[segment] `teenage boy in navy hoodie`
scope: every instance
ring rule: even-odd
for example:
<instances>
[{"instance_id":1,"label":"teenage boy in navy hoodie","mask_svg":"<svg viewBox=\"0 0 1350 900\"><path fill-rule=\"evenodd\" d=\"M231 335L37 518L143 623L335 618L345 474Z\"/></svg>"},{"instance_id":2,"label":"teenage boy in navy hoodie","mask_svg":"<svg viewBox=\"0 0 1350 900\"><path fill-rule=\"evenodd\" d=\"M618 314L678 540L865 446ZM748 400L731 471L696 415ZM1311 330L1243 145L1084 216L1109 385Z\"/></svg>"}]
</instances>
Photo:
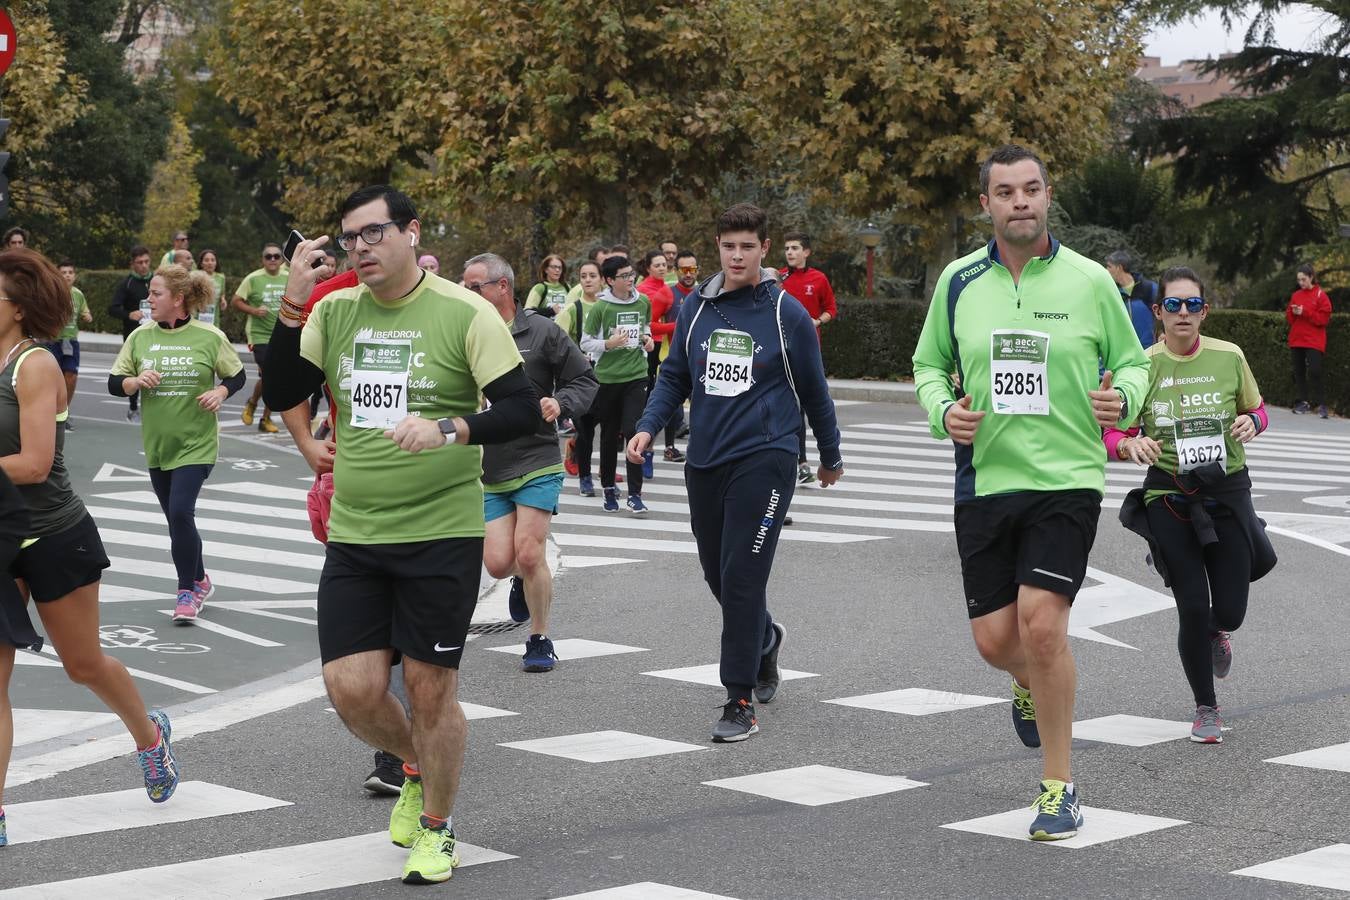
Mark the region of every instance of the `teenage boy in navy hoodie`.
<instances>
[{"instance_id":1,"label":"teenage boy in navy hoodie","mask_svg":"<svg viewBox=\"0 0 1350 900\"><path fill-rule=\"evenodd\" d=\"M769 250L766 213L752 204L738 204L725 211L717 221L717 239L722 270L686 298L678 317L671 348L626 450L629 461L640 461L655 434L686 399L691 399L691 432L685 474L693 530L705 579L723 610L720 675L729 697L711 735L714 742L740 741L759 731L751 694L760 704L771 702L780 685L778 658L786 631L767 611L766 588L779 535L796 484L797 440L800 411L804 410L814 432L821 461L817 476L822 487L833 485L843 473L839 432L811 316L779 287L772 271L760 268Z\"/></svg>"}]
</instances>

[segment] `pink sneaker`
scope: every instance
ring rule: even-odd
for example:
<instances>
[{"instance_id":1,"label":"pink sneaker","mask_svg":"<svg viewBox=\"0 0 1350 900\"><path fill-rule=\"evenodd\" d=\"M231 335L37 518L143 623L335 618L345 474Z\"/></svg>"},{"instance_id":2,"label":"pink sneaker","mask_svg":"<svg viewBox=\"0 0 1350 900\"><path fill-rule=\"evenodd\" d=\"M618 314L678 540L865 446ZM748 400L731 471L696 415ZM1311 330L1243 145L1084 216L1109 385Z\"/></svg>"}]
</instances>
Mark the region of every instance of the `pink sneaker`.
<instances>
[{"instance_id":1,"label":"pink sneaker","mask_svg":"<svg viewBox=\"0 0 1350 900\"><path fill-rule=\"evenodd\" d=\"M214 587L208 574L205 574L202 580L194 582L192 591L197 601L198 611L203 606L205 601L214 594Z\"/></svg>"},{"instance_id":2,"label":"pink sneaker","mask_svg":"<svg viewBox=\"0 0 1350 900\"><path fill-rule=\"evenodd\" d=\"M172 619L175 623L189 623L195 621L201 608L201 602L191 590L178 591L175 609Z\"/></svg>"}]
</instances>

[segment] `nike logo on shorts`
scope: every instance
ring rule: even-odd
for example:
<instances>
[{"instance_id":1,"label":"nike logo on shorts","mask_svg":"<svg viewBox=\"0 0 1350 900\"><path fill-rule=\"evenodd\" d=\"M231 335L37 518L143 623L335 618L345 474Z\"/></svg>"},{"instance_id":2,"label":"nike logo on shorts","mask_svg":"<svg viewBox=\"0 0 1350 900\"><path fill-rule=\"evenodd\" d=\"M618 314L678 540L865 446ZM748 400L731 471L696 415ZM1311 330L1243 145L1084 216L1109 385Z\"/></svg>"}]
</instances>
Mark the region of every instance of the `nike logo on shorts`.
<instances>
[{"instance_id":1,"label":"nike logo on shorts","mask_svg":"<svg viewBox=\"0 0 1350 900\"><path fill-rule=\"evenodd\" d=\"M452 647L442 647L438 641L433 647L434 651L439 652L449 652L462 649L463 645L460 645Z\"/></svg>"}]
</instances>

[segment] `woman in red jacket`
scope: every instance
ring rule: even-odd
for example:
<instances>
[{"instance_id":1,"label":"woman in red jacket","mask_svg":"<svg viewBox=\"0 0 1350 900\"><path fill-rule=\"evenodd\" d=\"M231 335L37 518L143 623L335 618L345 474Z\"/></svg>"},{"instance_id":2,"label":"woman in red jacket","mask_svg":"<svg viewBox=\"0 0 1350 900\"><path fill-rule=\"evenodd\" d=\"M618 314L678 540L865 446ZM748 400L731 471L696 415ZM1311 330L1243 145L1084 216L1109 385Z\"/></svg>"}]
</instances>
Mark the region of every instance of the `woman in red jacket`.
<instances>
[{"instance_id":1,"label":"woman in red jacket","mask_svg":"<svg viewBox=\"0 0 1350 900\"><path fill-rule=\"evenodd\" d=\"M1296 401L1292 411L1296 414L1308 413L1311 408L1309 399L1315 400L1320 418L1327 418L1322 379L1322 361L1326 346L1326 331L1332 310L1329 298L1317 283L1315 272L1311 265L1303 264L1298 267L1296 276L1299 287L1292 295L1285 315L1290 326L1288 344L1291 349L1295 384ZM1307 391L1309 378L1312 383L1312 396Z\"/></svg>"}]
</instances>

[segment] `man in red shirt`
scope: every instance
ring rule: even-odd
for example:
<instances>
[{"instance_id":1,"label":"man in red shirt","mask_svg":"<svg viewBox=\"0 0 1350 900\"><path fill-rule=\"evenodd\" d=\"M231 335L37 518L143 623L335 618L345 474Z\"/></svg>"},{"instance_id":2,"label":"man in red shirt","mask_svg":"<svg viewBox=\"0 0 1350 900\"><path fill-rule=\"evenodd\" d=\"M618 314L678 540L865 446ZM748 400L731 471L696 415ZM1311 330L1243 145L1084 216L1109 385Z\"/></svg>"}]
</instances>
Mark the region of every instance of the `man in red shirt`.
<instances>
[{"instance_id":1,"label":"man in red shirt","mask_svg":"<svg viewBox=\"0 0 1350 900\"><path fill-rule=\"evenodd\" d=\"M819 340L821 327L838 317L835 295L827 277L821 270L809 267L811 251L811 238L806 232L794 231L784 235L784 250L787 266L780 273L780 283L785 291L799 301L813 319ZM803 412L799 436L799 463L798 484L814 483L815 477L807 463L806 452L806 420Z\"/></svg>"}]
</instances>

